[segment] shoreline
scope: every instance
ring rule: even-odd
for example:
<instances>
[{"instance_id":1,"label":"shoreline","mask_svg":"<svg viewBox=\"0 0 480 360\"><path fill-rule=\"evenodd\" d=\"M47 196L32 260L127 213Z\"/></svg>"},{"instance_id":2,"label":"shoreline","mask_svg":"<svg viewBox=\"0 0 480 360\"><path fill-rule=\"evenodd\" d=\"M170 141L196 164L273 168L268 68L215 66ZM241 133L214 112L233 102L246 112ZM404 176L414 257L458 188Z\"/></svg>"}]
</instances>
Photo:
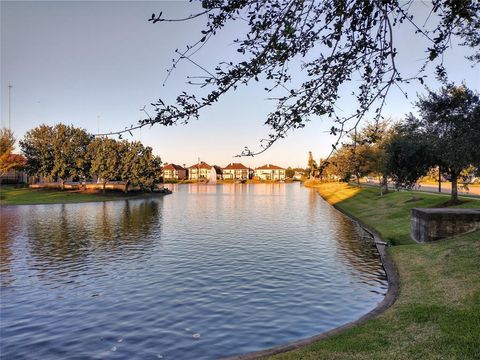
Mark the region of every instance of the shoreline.
<instances>
[{"instance_id":1,"label":"shoreline","mask_svg":"<svg viewBox=\"0 0 480 360\"><path fill-rule=\"evenodd\" d=\"M104 194L101 192L85 192L77 190L60 190L54 189L18 188L1 188L0 207L23 206L46 205L74 204L112 202L117 201L132 200L163 197L172 193L170 192L138 192L132 191L126 194L119 191L108 191ZM39 199L31 201L22 199L31 196L39 195ZM21 195L10 194L8 192L17 192ZM11 199L4 199L6 193ZM20 198L15 200L16 195Z\"/></svg>"},{"instance_id":2,"label":"shoreline","mask_svg":"<svg viewBox=\"0 0 480 360\"><path fill-rule=\"evenodd\" d=\"M252 360L280 354L299 349L308 345L325 340L363 323L373 318L382 313L392 306L398 298L400 288L399 275L394 262L387 250L388 246L376 230L368 226L358 218L348 213L334 204L332 204L317 191L319 196L328 204L357 224L367 232L371 234L378 252L387 277L388 289L382 301L374 308L357 319L332 329L307 338L276 346L263 350L222 358L222 360ZM314 190L314 186L303 185Z\"/></svg>"}]
</instances>

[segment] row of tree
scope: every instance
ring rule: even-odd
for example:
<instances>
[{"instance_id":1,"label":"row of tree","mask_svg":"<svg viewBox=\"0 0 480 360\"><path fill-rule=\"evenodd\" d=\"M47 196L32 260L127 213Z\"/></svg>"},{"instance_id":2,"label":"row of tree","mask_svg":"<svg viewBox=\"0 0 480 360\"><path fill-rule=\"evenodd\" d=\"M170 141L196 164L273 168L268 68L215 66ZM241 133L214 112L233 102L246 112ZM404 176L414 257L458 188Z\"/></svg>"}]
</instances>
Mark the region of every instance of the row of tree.
<instances>
[{"instance_id":1,"label":"row of tree","mask_svg":"<svg viewBox=\"0 0 480 360\"><path fill-rule=\"evenodd\" d=\"M452 182L452 202L458 201L458 181L466 171L478 173L480 166L480 100L478 94L464 86L455 86L451 84L442 88L437 92L431 91L425 96L421 96L417 102L418 117L410 113L402 122L392 124L386 121L370 123L349 137L349 141L336 150L328 160L317 165L310 153L309 164L310 174L315 177L337 177L348 182L354 176L358 182L360 178L369 175L379 176L382 194L388 191L388 180L393 181L397 188L405 188L410 189L415 186L418 180L434 168L440 169L440 173Z\"/></svg>"},{"instance_id":2,"label":"row of tree","mask_svg":"<svg viewBox=\"0 0 480 360\"><path fill-rule=\"evenodd\" d=\"M52 179L60 182L60 187L64 188L65 180L85 181L90 178L95 178L103 184L103 192L108 181L122 181L124 185L124 191L128 192L129 187L133 185L145 190L153 190L154 186L161 180L161 159L153 154L151 147L146 147L138 141L130 142L125 140L121 141L108 138L96 138L83 129L63 124L58 124L54 126L42 125L28 131L19 143L25 160L22 166L27 174L36 178ZM0 141L2 145L2 153L11 153L15 139L10 131L3 129Z\"/></svg>"}]
</instances>

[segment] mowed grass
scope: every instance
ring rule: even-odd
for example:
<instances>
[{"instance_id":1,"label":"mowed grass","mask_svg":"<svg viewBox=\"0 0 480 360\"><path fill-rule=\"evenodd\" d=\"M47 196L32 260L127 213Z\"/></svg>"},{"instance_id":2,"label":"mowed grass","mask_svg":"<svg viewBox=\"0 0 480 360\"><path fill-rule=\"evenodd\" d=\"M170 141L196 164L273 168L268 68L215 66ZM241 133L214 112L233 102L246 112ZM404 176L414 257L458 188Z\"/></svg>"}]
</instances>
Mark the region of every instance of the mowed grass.
<instances>
[{"instance_id":1,"label":"mowed grass","mask_svg":"<svg viewBox=\"0 0 480 360\"><path fill-rule=\"evenodd\" d=\"M104 194L100 192L96 193L73 190L66 190L62 191L58 190L19 188L9 185L2 185L0 188L0 205L25 205L42 204L65 203L78 203L83 202L106 201L130 199L150 196L154 196L154 194L141 193L132 193L124 194L121 192L115 191L111 191Z\"/></svg>"},{"instance_id":2,"label":"mowed grass","mask_svg":"<svg viewBox=\"0 0 480 360\"><path fill-rule=\"evenodd\" d=\"M322 196L330 203L339 206L344 210L360 219L366 224L374 228L380 233L384 240L393 245L411 244L413 241L410 237L410 212L412 208L419 207L440 207L451 198L445 195L430 194L422 192L413 192L414 199L411 192L391 192L381 197L378 187L366 186L358 187L340 183L327 183L320 185L319 190ZM461 199L464 203L455 207L463 208L480 207L480 200L472 198L462 197Z\"/></svg>"},{"instance_id":3,"label":"mowed grass","mask_svg":"<svg viewBox=\"0 0 480 360\"><path fill-rule=\"evenodd\" d=\"M329 339L308 346L301 349L272 357L272 359L454 359L480 359L480 235L479 231L427 244L417 244L409 238L410 221L409 212L412 207L438 206L449 199L439 195L417 194L422 200L410 203L411 193L397 192L380 197L377 189L352 187L344 184L321 184L317 190L330 202L355 216L381 233L384 238L395 245L388 249L400 274L400 295L395 304L379 316ZM470 200L460 207L480 207L480 201Z\"/></svg>"}]
</instances>

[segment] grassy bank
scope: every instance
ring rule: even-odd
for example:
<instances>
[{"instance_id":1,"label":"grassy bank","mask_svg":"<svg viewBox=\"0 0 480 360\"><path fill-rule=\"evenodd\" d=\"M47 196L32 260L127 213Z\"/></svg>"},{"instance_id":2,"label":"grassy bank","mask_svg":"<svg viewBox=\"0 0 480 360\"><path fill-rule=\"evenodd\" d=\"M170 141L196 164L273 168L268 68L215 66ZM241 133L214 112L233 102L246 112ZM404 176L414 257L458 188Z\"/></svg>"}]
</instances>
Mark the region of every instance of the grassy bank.
<instances>
[{"instance_id":1,"label":"grassy bank","mask_svg":"<svg viewBox=\"0 0 480 360\"><path fill-rule=\"evenodd\" d=\"M126 194L116 191L108 191L104 194L101 192L89 192L73 190L66 190L62 191L58 190L19 188L15 188L14 186L6 185L0 187L0 205L24 205L43 204L66 203L75 203L101 201L107 201L131 199L141 198L153 196L159 196L158 194L135 192Z\"/></svg>"},{"instance_id":2,"label":"grassy bank","mask_svg":"<svg viewBox=\"0 0 480 360\"><path fill-rule=\"evenodd\" d=\"M375 229L394 246L388 249L397 266L400 277L400 294L396 303L381 315L330 339L310 345L302 349L271 357L277 359L480 359L480 231L428 244L416 244L409 237L409 212L412 207L428 207L437 206L445 202L445 197L422 193L417 195L422 200L411 202L411 193L397 192L380 197L377 189L352 187L344 184L323 184L318 186L318 191L326 200L353 215ZM480 200L470 200L459 207L480 207Z\"/></svg>"}]
</instances>

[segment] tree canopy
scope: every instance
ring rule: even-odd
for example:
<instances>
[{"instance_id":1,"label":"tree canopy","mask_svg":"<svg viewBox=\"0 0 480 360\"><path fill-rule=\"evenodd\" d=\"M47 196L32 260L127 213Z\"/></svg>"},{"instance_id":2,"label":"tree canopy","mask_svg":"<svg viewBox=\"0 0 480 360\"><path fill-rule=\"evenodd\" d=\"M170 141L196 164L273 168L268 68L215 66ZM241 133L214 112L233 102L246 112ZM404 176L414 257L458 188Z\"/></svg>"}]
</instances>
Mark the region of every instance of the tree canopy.
<instances>
[{"instance_id":1,"label":"tree canopy","mask_svg":"<svg viewBox=\"0 0 480 360\"><path fill-rule=\"evenodd\" d=\"M459 86L449 84L436 91L429 90L427 96L421 96L416 104L420 116L409 115L406 119L403 128L403 132L408 139L415 139L415 144L427 149L416 154L412 147L405 144L402 148L406 152L410 152L415 157L427 164L440 166L442 172L448 175L452 183L452 201L457 201L457 182L463 170L473 165L478 167L480 163L480 100L479 95L463 85ZM412 162L401 165L397 164L397 172L407 171L407 173L413 171ZM432 156L427 156L426 151Z\"/></svg>"},{"instance_id":2,"label":"tree canopy","mask_svg":"<svg viewBox=\"0 0 480 360\"><path fill-rule=\"evenodd\" d=\"M152 15L149 20L153 23L180 21L202 18L205 22L198 41L178 51L170 73L180 61L188 61L196 65L203 74L193 77L189 83L201 87L197 91L180 93L175 102L169 104L160 99L151 104L156 114L145 118L129 128L109 134L120 134L147 125L160 124L168 126L198 118L201 110L216 103L225 94L240 86L263 79L269 84L264 91L275 95L276 107L264 121L271 129L269 136L262 141L261 147L257 152L246 148L242 155L252 155L263 152L293 129L303 128L309 120L319 117L326 117L332 120L331 134L338 136L334 149L344 135L354 128L371 110L376 120L380 119L387 94L391 88L412 81L424 82L426 64L435 63L438 77L447 78L442 55L450 47L453 36L462 39L462 44L474 48L471 60L478 61L480 3L475 0L452 1L448 0L434 0L429 3L431 21L415 17L411 7L414 0L399 1L331 0L320 1L312 0L206 0L201 2L203 10L182 19L171 19L164 17L162 12ZM233 61L221 61L212 68L205 67L195 61L195 54L227 26L234 21L240 21L247 25L247 31L234 40L237 53L242 59ZM404 77L396 62L397 50L394 38L401 26L410 26L414 36L424 38L429 45L417 57L425 57L424 63L419 64L418 74L412 77ZM354 113L346 114L338 111L337 104L341 96L342 84L358 84L353 92L357 105ZM306 79L298 85L292 85L292 63L300 64Z\"/></svg>"},{"instance_id":3,"label":"tree canopy","mask_svg":"<svg viewBox=\"0 0 480 360\"><path fill-rule=\"evenodd\" d=\"M119 178L119 170L121 166L121 154L119 142L113 139L105 138L96 138L89 144L88 151L91 163L90 172L91 176L96 176L101 180L103 187L104 192L108 182Z\"/></svg>"},{"instance_id":4,"label":"tree canopy","mask_svg":"<svg viewBox=\"0 0 480 360\"><path fill-rule=\"evenodd\" d=\"M0 131L0 177L7 173L11 170L19 170L23 168L26 163L26 159L21 155L12 153L16 140L12 131L6 128L2 128Z\"/></svg>"},{"instance_id":5,"label":"tree canopy","mask_svg":"<svg viewBox=\"0 0 480 360\"><path fill-rule=\"evenodd\" d=\"M31 175L59 180L63 189L65 181L75 179L84 180L91 176L102 182L104 191L108 181L117 180L124 181L124 189L126 193L131 184L147 190L153 190L154 186L161 181L161 158L154 155L151 147L145 147L141 142L129 142L125 140L121 141L107 138L95 138L84 130L70 125L59 124L54 126L42 125L28 131L20 142L22 150L27 160L26 171Z\"/></svg>"}]
</instances>

